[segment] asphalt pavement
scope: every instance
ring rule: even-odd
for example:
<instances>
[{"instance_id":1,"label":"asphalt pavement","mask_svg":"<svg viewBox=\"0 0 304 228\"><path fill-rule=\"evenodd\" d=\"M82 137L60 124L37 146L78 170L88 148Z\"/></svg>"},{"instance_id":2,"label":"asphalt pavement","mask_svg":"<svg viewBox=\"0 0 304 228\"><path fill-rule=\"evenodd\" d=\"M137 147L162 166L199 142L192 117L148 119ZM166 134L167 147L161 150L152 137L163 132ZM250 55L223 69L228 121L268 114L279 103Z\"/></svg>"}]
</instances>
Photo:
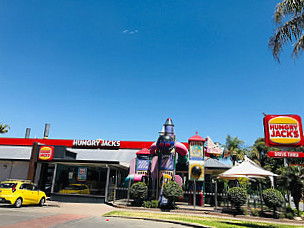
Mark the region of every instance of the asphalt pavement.
<instances>
[{"instance_id":1,"label":"asphalt pavement","mask_svg":"<svg viewBox=\"0 0 304 228\"><path fill-rule=\"evenodd\" d=\"M113 227L131 227L129 228L151 227L155 226L160 227L190 227L182 224L176 224L169 222L144 220L135 218L136 219L132 219L113 217L103 217L104 214L112 211L123 210L144 211L154 213L158 213L162 212L158 209L132 208L119 208L104 204L74 203L64 203L53 201L48 201L46 206L42 207L36 206L24 206L20 208L14 208L13 206L0 204L0 227L9 228L24 228L28 227L32 228L51 227ZM278 220L254 217L240 216L236 217L223 213L208 210L204 211L200 210L174 210L169 214L186 214L199 216L216 217L256 222L273 223L278 223L286 225L299 225L304 227L304 221L286 220Z\"/></svg>"},{"instance_id":2,"label":"asphalt pavement","mask_svg":"<svg viewBox=\"0 0 304 228\"><path fill-rule=\"evenodd\" d=\"M131 228L149 228L156 226L161 228L166 227L178 228L187 227L182 225L163 222L158 222L138 219L112 218L102 217L103 214L118 209L104 204L85 204L69 203L49 202L47 206L42 207L34 206L24 206L20 208L15 208L8 205L0 205L0 227L5 228L24 228L28 227L32 228L51 227L79 227L94 228L92 227Z\"/></svg>"}]
</instances>

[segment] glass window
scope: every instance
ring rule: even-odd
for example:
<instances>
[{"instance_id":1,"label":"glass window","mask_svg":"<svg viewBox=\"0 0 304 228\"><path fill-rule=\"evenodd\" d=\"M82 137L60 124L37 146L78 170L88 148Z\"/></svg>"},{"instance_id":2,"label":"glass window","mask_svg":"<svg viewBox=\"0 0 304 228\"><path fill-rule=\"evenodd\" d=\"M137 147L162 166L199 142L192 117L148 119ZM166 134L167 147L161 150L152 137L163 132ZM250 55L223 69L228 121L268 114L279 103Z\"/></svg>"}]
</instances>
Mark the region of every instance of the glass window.
<instances>
[{"instance_id":1,"label":"glass window","mask_svg":"<svg viewBox=\"0 0 304 228\"><path fill-rule=\"evenodd\" d=\"M26 189L25 184L22 184L19 189Z\"/></svg>"},{"instance_id":2,"label":"glass window","mask_svg":"<svg viewBox=\"0 0 304 228\"><path fill-rule=\"evenodd\" d=\"M86 165L87 166L81 165L68 165L58 164L57 167L54 190L55 193L66 194L75 194L105 196L105 191L107 176L107 168L103 167L90 166Z\"/></svg>"},{"instance_id":3,"label":"glass window","mask_svg":"<svg viewBox=\"0 0 304 228\"><path fill-rule=\"evenodd\" d=\"M12 188L17 184L15 183L2 183L1 185L0 183L0 188Z\"/></svg>"},{"instance_id":4,"label":"glass window","mask_svg":"<svg viewBox=\"0 0 304 228\"><path fill-rule=\"evenodd\" d=\"M20 189L33 190L33 185L29 184L22 184L20 187Z\"/></svg>"}]
</instances>

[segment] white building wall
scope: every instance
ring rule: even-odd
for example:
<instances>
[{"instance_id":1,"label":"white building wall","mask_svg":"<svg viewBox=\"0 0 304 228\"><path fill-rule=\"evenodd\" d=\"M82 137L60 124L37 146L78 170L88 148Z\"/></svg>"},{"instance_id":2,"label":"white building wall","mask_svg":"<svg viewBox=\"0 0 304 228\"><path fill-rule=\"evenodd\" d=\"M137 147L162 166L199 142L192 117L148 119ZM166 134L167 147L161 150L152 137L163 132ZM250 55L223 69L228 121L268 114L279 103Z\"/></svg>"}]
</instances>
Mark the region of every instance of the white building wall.
<instances>
[{"instance_id":1,"label":"white building wall","mask_svg":"<svg viewBox=\"0 0 304 228\"><path fill-rule=\"evenodd\" d=\"M25 179L27 178L28 168L29 162L21 161L0 161L0 181L3 181L7 179Z\"/></svg>"},{"instance_id":2,"label":"white building wall","mask_svg":"<svg viewBox=\"0 0 304 228\"><path fill-rule=\"evenodd\" d=\"M3 181L9 178L10 177L10 173L12 169L12 162L8 161L0 161L0 181Z\"/></svg>"}]
</instances>

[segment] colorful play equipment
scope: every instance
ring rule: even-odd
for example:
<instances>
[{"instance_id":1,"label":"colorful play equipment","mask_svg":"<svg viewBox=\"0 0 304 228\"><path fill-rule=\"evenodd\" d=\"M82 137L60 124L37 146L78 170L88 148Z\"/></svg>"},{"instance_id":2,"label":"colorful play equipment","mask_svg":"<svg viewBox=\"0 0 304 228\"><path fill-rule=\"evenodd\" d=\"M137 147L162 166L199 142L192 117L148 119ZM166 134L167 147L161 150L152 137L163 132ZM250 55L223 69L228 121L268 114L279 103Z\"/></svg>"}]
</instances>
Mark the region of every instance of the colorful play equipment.
<instances>
[{"instance_id":1,"label":"colorful play equipment","mask_svg":"<svg viewBox=\"0 0 304 228\"><path fill-rule=\"evenodd\" d=\"M166 205L168 201L162 194L162 189L165 184L170 181L175 181L182 187L186 188L192 192L190 196L194 196L190 203L203 206L204 202L204 165L205 153L208 156L220 156L223 151L219 146L213 143L209 137L207 138L209 147L205 147L206 140L197 134L188 139L188 143L183 143L176 141L176 137L173 122L169 117L164 124L162 130L159 134L157 141L153 143L150 149L144 148L136 153L136 157L130 163L130 168L129 175L125 181L125 186L130 187L132 183L141 181L147 183L149 190L149 198L154 199L159 199L161 205ZM193 192L198 192L199 197L196 199L196 194L193 195ZM177 171L182 174L182 177L176 173Z\"/></svg>"}]
</instances>

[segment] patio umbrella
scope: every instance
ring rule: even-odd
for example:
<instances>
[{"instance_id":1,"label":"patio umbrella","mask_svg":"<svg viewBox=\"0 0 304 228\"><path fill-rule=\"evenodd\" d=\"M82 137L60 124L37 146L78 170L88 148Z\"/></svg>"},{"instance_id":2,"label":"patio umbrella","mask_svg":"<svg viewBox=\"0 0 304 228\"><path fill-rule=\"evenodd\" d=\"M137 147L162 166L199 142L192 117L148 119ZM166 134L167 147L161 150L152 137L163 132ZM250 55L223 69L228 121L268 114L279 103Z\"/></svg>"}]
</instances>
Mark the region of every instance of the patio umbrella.
<instances>
[{"instance_id":1,"label":"patio umbrella","mask_svg":"<svg viewBox=\"0 0 304 228\"><path fill-rule=\"evenodd\" d=\"M223 179L235 179L240 177L255 178L266 178L266 177L270 178L272 186L273 186L273 177L278 175L266 170L259 166L254 162L247 157L245 157L245 159L242 163L237 165L222 173L218 176L218 178Z\"/></svg>"}]
</instances>

